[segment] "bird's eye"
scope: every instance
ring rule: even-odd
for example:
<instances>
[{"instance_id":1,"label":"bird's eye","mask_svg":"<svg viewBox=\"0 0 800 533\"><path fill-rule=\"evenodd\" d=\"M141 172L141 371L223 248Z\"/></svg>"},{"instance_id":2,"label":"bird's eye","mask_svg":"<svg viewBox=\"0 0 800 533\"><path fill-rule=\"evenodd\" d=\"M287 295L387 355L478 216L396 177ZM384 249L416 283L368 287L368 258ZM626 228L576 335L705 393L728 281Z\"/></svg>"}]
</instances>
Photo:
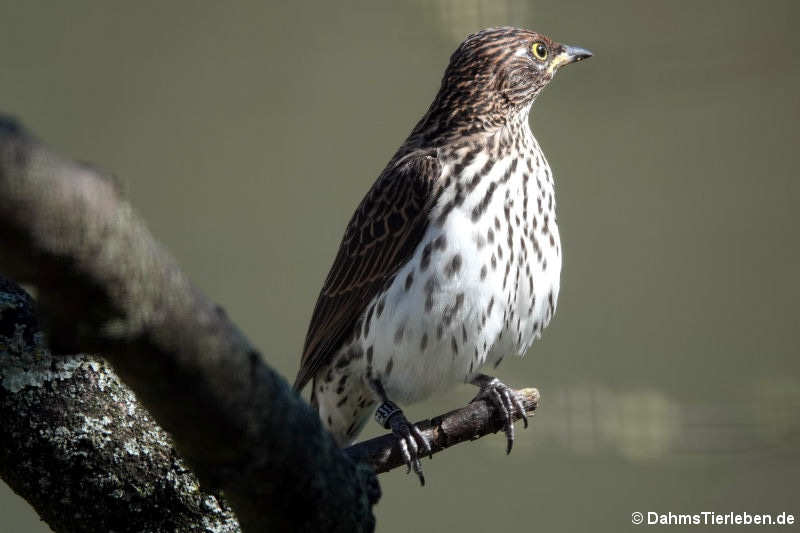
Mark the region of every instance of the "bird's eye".
<instances>
[{"instance_id":1,"label":"bird's eye","mask_svg":"<svg viewBox=\"0 0 800 533\"><path fill-rule=\"evenodd\" d=\"M543 61L547 59L548 54L548 50L545 44L540 42L536 42L532 47L532 51L534 56L538 59Z\"/></svg>"}]
</instances>

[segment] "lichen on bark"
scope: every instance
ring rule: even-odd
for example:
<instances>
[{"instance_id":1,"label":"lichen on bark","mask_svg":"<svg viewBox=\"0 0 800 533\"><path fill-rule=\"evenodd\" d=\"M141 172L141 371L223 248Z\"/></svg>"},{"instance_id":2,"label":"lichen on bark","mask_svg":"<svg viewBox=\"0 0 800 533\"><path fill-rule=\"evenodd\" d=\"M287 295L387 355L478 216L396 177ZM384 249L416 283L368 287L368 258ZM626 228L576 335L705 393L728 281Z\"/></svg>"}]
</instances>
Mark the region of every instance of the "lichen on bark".
<instances>
[{"instance_id":1,"label":"lichen on bark","mask_svg":"<svg viewBox=\"0 0 800 533\"><path fill-rule=\"evenodd\" d=\"M224 533L240 531L239 523L222 497L201 488L195 476L177 454L170 438L140 405L132 393L101 358L85 354L55 356L46 348L35 311L35 303L18 286L0 277L0 476L36 509L42 519L55 531L203 531Z\"/></svg>"}]
</instances>

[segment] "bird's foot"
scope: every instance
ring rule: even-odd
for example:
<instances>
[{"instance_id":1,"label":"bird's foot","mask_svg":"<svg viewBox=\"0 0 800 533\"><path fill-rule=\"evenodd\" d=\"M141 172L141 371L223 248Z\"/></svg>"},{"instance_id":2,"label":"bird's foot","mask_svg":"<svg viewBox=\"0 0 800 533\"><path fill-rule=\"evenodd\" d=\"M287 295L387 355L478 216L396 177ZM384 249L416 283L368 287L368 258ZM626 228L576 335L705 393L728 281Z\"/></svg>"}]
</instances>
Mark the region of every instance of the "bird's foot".
<instances>
[{"instance_id":1,"label":"bird's foot","mask_svg":"<svg viewBox=\"0 0 800 533\"><path fill-rule=\"evenodd\" d=\"M425 486L425 478L419 458L421 451L432 458L432 451L429 441L417 427L409 422L399 407L393 402L386 400L376 410L375 417L378 423L386 429L391 429L398 441L399 447L407 466L407 473L411 472L412 468L419 478L421 485Z\"/></svg>"},{"instance_id":2,"label":"bird's foot","mask_svg":"<svg viewBox=\"0 0 800 533\"><path fill-rule=\"evenodd\" d=\"M507 439L507 455L511 452L515 436L514 429L514 421L513 417L515 409L518 411L524 423L524 427L528 428L528 420L524 406L514 390L496 378L481 374L472 380L472 384L480 387L480 391L471 403L480 400L487 400L491 402L500 410L505 422L504 429Z\"/></svg>"}]
</instances>

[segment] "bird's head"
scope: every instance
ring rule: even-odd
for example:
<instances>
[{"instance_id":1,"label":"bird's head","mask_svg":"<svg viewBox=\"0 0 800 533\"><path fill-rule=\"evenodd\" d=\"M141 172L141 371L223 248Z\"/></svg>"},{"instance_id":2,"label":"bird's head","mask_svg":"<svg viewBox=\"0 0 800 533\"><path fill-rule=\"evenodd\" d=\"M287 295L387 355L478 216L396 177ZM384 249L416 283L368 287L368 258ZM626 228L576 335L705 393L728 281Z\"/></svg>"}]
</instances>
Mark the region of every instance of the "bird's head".
<instances>
[{"instance_id":1,"label":"bird's head","mask_svg":"<svg viewBox=\"0 0 800 533\"><path fill-rule=\"evenodd\" d=\"M443 77L441 88L431 111L448 115L449 120L440 115L439 120L462 123L476 120L486 123L499 123L528 109L536 97L562 66L591 57L592 53L582 48L557 43L545 36L532 31L509 27L486 29L467 37L453 54Z\"/></svg>"}]
</instances>

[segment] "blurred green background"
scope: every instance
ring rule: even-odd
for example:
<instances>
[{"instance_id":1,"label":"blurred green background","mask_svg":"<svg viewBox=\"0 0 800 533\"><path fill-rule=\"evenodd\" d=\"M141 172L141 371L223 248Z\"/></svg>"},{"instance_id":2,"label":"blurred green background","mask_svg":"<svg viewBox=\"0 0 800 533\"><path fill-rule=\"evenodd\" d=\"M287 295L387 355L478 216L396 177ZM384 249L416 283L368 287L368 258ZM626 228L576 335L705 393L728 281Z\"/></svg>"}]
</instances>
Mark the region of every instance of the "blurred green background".
<instances>
[{"instance_id":1,"label":"blurred green background","mask_svg":"<svg viewBox=\"0 0 800 533\"><path fill-rule=\"evenodd\" d=\"M424 464L429 483L425 488L399 470L381 477L384 496L377 508L378 531L486 530L618 532L631 528L631 512L791 512L800 516L800 310L799 182L800 46L797 31L800 3L793 1L570 1L249 2L0 2L0 105L56 149L112 171L126 183L128 194L151 228L203 289L222 305L281 373L293 379L312 305L353 208L433 98L451 52L467 34L491 25L519 25L592 50L595 58L565 70L537 101L530 120L555 172L565 261L557 318L525 359L504 363L498 375L513 386L539 386L544 400L528 431L520 430L514 452L506 457L501 435L457 447ZM0 482L0 532L47 531L30 508ZM466 386L407 411L413 420L435 415L469 401L475 390Z\"/></svg>"}]
</instances>

